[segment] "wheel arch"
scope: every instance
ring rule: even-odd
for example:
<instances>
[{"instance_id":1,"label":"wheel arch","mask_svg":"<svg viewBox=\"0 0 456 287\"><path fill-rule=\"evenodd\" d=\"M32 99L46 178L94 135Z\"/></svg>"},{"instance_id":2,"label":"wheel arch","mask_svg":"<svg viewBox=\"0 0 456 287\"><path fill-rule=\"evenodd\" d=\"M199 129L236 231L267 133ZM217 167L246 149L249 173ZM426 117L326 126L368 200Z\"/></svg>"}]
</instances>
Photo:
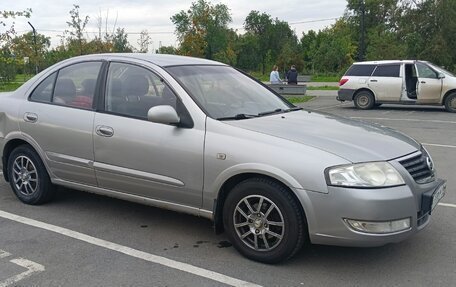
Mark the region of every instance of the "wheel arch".
<instances>
[{"instance_id":1,"label":"wheel arch","mask_svg":"<svg viewBox=\"0 0 456 287\"><path fill-rule=\"evenodd\" d=\"M443 97L442 96L442 100L441 104L444 105L445 105L445 102L446 100L451 94L456 93L456 89L452 89L448 91L447 91Z\"/></svg>"},{"instance_id":2,"label":"wheel arch","mask_svg":"<svg viewBox=\"0 0 456 287\"><path fill-rule=\"evenodd\" d=\"M223 218L223 207L228 194L232 190L234 186L243 181L252 178L265 178L271 180L284 187L291 195L298 205L301 213L304 219L305 226L307 226L307 220L306 213L302 204L298 197L292 189L286 184L283 181L269 175L257 172L246 172L244 173L236 174L227 179L222 185L219 190L217 198L214 204L214 213L213 218L214 222L214 226L216 234L224 233Z\"/></svg>"},{"instance_id":3,"label":"wheel arch","mask_svg":"<svg viewBox=\"0 0 456 287\"><path fill-rule=\"evenodd\" d=\"M33 145L33 144L22 138L13 138L9 140L8 140L4 147L2 157L3 170L3 174L5 181L9 182L8 172L7 167L8 169L8 161L9 157L14 149L18 147L18 146L25 145L29 146L40 158L42 156L41 155ZM47 170L48 168L44 160L42 160L46 168Z\"/></svg>"},{"instance_id":4,"label":"wheel arch","mask_svg":"<svg viewBox=\"0 0 456 287\"><path fill-rule=\"evenodd\" d=\"M362 88L361 88L357 90L353 93L353 97L352 100L354 100L357 94L359 94L361 92L365 91L369 92L373 95L375 103L376 101L376 96L374 92L371 89L364 87Z\"/></svg>"}]
</instances>

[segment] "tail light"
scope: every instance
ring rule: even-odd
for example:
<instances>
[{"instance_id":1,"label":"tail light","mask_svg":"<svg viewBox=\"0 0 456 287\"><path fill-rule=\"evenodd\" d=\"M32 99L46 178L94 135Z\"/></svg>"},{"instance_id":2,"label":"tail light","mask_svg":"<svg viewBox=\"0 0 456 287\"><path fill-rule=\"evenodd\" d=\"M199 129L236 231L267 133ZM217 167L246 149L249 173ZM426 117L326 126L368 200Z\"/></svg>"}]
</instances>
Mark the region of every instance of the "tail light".
<instances>
[{"instance_id":1,"label":"tail light","mask_svg":"<svg viewBox=\"0 0 456 287\"><path fill-rule=\"evenodd\" d=\"M339 86L341 86L345 84L347 82L348 82L349 79L346 78L342 78L339 82Z\"/></svg>"}]
</instances>

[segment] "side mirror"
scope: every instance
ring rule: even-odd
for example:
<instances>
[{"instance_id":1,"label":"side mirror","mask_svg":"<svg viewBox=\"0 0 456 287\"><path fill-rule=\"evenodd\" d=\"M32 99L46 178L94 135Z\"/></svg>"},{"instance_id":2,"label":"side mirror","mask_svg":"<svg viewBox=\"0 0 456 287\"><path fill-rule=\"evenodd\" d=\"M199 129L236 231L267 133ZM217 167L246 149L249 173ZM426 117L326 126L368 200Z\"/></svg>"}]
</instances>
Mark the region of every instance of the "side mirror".
<instances>
[{"instance_id":1,"label":"side mirror","mask_svg":"<svg viewBox=\"0 0 456 287\"><path fill-rule=\"evenodd\" d=\"M445 78L445 74L442 73L438 73L438 78L440 79Z\"/></svg>"},{"instance_id":2,"label":"side mirror","mask_svg":"<svg viewBox=\"0 0 456 287\"><path fill-rule=\"evenodd\" d=\"M150 108L147 115L148 120L152 122L166 124L170 124L175 125L180 123L180 118L177 113L175 109L171 106L167 105L161 105Z\"/></svg>"}]
</instances>

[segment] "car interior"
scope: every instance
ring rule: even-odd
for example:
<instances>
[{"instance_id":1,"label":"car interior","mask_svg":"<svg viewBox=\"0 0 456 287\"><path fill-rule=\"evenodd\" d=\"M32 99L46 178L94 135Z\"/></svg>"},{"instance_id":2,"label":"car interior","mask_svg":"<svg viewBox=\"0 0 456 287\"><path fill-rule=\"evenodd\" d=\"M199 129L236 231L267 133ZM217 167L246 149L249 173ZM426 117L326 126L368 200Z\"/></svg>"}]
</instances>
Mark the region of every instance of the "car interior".
<instances>
[{"instance_id":1,"label":"car interior","mask_svg":"<svg viewBox=\"0 0 456 287\"><path fill-rule=\"evenodd\" d=\"M418 79L416 69L414 64L406 64L405 67L405 80L407 93L407 97L411 99L417 99L417 87Z\"/></svg>"}]
</instances>

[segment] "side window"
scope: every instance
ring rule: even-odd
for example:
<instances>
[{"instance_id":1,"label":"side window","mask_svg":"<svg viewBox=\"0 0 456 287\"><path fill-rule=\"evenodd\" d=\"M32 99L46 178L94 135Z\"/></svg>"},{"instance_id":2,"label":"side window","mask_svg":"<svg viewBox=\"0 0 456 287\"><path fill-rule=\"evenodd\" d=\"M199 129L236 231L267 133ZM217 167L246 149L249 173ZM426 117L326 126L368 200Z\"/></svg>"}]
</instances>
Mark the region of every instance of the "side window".
<instances>
[{"instance_id":1,"label":"side window","mask_svg":"<svg viewBox=\"0 0 456 287\"><path fill-rule=\"evenodd\" d=\"M142 119L147 119L147 112L152 107L160 105L170 105L176 109L177 98L169 87L157 75L146 69L138 66L121 63L111 63L109 68L107 82L107 89L105 103L105 110L110 112Z\"/></svg>"},{"instance_id":2,"label":"side window","mask_svg":"<svg viewBox=\"0 0 456 287\"><path fill-rule=\"evenodd\" d=\"M51 102L52 96L56 75L56 73L53 73L38 85L32 93L30 97L31 100L41 102L47 102L47 103Z\"/></svg>"},{"instance_id":3,"label":"side window","mask_svg":"<svg viewBox=\"0 0 456 287\"><path fill-rule=\"evenodd\" d=\"M372 76L381 77L399 77L400 73L400 64L396 64L392 65L379 65L375 70Z\"/></svg>"},{"instance_id":4,"label":"side window","mask_svg":"<svg viewBox=\"0 0 456 287\"><path fill-rule=\"evenodd\" d=\"M95 92L95 88L97 80L102 63L100 62L86 62L72 65L64 68L59 71L53 95L52 102L58 104L73 107L91 109Z\"/></svg>"},{"instance_id":5,"label":"side window","mask_svg":"<svg viewBox=\"0 0 456 287\"><path fill-rule=\"evenodd\" d=\"M429 67L426 65L421 63L417 63L416 65L418 73L418 77L423 78L438 78L438 74Z\"/></svg>"},{"instance_id":6,"label":"side window","mask_svg":"<svg viewBox=\"0 0 456 287\"><path fill-rule=\"evenodd\" d=\"M372 73L375 67L375 65L369 65L360 64L356 65L352 65L346 73L345 75L348 76L370 76Z\"/></svg>"}]
</instances>

